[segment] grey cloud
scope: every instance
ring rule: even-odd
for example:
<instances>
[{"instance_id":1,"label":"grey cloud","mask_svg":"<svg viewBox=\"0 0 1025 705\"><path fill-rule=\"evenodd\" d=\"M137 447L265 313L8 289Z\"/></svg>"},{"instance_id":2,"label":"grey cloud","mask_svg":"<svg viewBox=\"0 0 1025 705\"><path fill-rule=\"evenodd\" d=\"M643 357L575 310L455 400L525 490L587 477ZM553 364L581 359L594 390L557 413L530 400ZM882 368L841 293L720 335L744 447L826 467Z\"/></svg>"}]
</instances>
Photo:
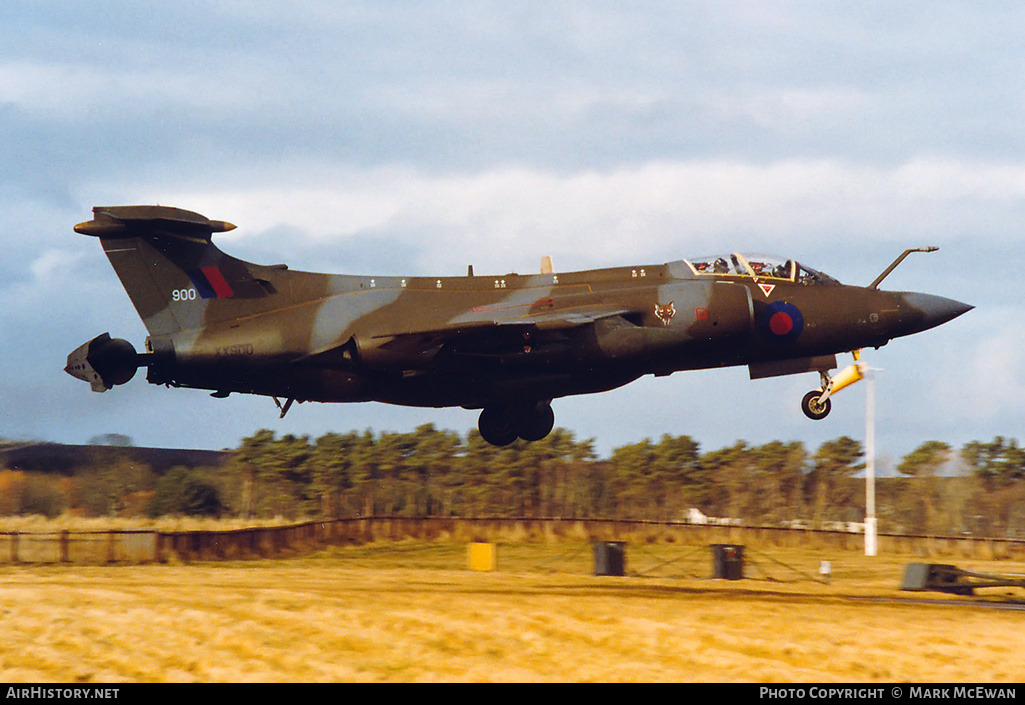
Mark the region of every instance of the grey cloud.
<instances>
[{"instance_id":1,"label":"grey cloud","mask_svg":"<svg viewBox=\"0 0 1025 705\"><path fill-rule=\"evenodd\" d=\"M779 164L826 163L886 176L915 163L945 163L980 183L915 201L888 182L873 191L864 180L812 198L773 198L789 185L760 183L762 200L737 192L720 209L755 203L749 219L729 219L713 207L686 220L607 199L607 211L575 216L560 229L559 258L633 256L683 257L733 245L791 253L847 282L869 281L904 247L935 234L942 251L895 272L893 283L1023 314L1013 266L1024 201L1014 182L1024 160L1021 29L1025 12L1018 3L941 3L475 2L395 3L175 2L38 3L15 0L0 7L0 207L6 215L0 234L8 253L0 263L0 350L6 364L0 380L11 403L0 432L81 442L102 432L124 432L140 441L223 447L277 417L257 399L209 400L206 395L152 388L141 380L103 396L92 394L60 371L68 350L105 329L140 343L144 333L96 243L70 231L96 205L117 204L127 198L166 203L167 194L225 195L270 189L302 174L342 167L358 175L400 164L421 176L473 178L515 169L557 180L669 164L730 163L788 176ZM824 428L786 416L809 379L750 384L739 371L684 375L616 392L614 401L568 400L559 421L624 443L665 431L723 440L859 433L854 401ZM536 260L522 221L509 223L505 243L489 242L489 213L504 216L514 208L486 202L467 232L450 235L448 222L407 206L400 217L327 242L311 239L301 222L264 223L232 251L259 261L400 273L437 263L436 244L475 246L459 258ZM880 417L898 420L934 377L974 370L933 352L960 339L1004 341L966 320L882 351L891 391L880 399ZM378 427L427 421L466 429L474 420L463 412L307 406L292 411L281 430ZM964 408L952 408L950 418L963 419L964 433L1014 435L1019 415L973 420ZM743 411L701 414L695 404L722 386ZM250 230L246 212L209 214ZM552 208L551 201L525 199L521 208ZM622 408L636 409L638 423L622 423ZM991 354L986 359L1021 362L1020 356ZM636 226L655 234L630 239Z\"/></svg>"}]
</instances>

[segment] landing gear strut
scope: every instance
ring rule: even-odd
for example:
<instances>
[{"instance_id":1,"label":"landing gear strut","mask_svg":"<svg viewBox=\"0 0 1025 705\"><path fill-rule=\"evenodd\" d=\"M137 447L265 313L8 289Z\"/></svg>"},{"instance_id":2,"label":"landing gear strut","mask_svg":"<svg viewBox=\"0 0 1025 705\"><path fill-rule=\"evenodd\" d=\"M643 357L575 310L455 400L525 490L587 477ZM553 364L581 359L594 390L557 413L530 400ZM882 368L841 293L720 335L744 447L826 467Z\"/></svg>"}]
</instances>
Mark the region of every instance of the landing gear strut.
<instances>
[{"instance_id":1,"label":"landing gear strut","mask_svg":"<svg viewBox=\"0 0 1025 705\"><path fill-rule=\"evenodd\" d=\"M855 363L849 366L840 372L834 377L830 377L825 371L820 371L821 389L809 392L802 399L801 406L803 413L812 420L821 420L829 414L831 409L831 396L846 387L864 378L866 371L866 363L860 361L860 351L854 351Z\"/></svg>"},{"instance_id":2,"label":"landing gear strut","mask_svg":"<svg viewBox=\"0 0 1025 705\"><path fill-rule=\"evenodd\" d=\"M507 446L518 438L528 441L540 440L547 436L554 426L555 417L548 400L533 403L488 406L483 409L480 415L478 425L481 435L488 443L498 446Z\"/></svg>"}]
</instances>

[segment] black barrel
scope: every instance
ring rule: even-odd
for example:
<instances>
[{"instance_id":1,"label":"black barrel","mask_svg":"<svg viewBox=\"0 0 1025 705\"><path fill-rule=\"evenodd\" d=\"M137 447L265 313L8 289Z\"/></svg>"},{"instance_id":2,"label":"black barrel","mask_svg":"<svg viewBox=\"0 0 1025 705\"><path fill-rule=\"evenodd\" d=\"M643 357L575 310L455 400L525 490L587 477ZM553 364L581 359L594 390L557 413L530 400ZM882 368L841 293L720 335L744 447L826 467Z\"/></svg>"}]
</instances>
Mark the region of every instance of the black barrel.
<instances>
[{"instance_id":1,"label":"black barrel","mask_svg":"<svg viewBox=\"0 0 1025 705\"><path fill-rule=\"evenodd\" d=\"M625 542L598 541L593 543L593 548L595 564L595 575L623 576L625 567Z\"/></svg>"},{"instance_id":2,"label":"black barrel","mask_svg":"<svg viewBox=\"0 0 1025 705\"><path fill-rule=\"evenodd\" d=\"M715 544L711 546L713 553L713 576L718 579L739 580L743 578L743 545L721 544Z\"/></svg>"}]
</instances>

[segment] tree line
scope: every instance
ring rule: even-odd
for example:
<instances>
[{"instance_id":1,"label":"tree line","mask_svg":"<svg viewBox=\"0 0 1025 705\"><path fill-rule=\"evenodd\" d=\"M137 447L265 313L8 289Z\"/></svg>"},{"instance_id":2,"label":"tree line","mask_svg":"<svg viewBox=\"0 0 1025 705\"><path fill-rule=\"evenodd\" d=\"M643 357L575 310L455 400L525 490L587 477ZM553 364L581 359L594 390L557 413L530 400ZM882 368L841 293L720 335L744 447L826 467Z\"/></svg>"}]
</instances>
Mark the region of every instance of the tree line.
<instances>
[{"instance_id":1,"label":"tree line","mask_svg":"<svg viewBox=\"0 0 1025 705\"><path fill-rule=\"evenodd\" d=\"M606 459L596 456L594 439L578 440L570 430L556 429L544 440L498 448L487 444L475 429L464 435L427 424L407 433L371 432L329 433L319 437L279 435L265 428L244 439L225 465L215 468L176 467L162 474L129 457L122 446L101 449L69 477L0 469L0 514L165 515L181 514L251 518L341 518L361 516L415 516L638 519L656 521L682 521L700 515L756 525L830 527L864 519L864 449L859 441L843 436L810 450L801 442L754 444L743 442L705 452L692 437L668 435L618 447ZM897 476L877 480L877 515L882 532L1025 536L1025 451L1012 439L998 437L989 442L971 442L958 449L936 440L924 443L896 464Z\"/></svg>"}]
</instances>

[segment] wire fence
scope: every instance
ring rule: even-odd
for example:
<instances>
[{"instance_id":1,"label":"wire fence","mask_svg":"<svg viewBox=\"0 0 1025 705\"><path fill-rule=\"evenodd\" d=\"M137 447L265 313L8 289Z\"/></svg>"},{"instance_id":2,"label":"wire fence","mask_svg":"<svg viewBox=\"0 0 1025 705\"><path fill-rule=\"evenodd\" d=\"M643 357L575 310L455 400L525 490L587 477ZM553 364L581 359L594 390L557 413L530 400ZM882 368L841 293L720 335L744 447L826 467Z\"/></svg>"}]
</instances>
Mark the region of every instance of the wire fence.
<instances>
[{"instance_id":1,"label":"wire fence","mask_svg":"<svg viewBox=\"0 0 1025 705\"><path fill-rule=\"evenodd\" d=\"M0 532L0 564L35 563L101 564L108 563L154 563L257 559L304 555L332 546L413 540L459 543L563 543L577 546L597 541L623 541L635 546L739 544L756 548L783 547L859 551L864 549L863 533L791 528L611 520L497 518L490 519L375 517L308 522L284 526L237 529L169 532L150 530L70 531L23 531ZM993 560L1025 559L1025 541L1018 539L948 536L880 534L877 541L879 554L967 558Z\"/></svg>"}]
</instances>

